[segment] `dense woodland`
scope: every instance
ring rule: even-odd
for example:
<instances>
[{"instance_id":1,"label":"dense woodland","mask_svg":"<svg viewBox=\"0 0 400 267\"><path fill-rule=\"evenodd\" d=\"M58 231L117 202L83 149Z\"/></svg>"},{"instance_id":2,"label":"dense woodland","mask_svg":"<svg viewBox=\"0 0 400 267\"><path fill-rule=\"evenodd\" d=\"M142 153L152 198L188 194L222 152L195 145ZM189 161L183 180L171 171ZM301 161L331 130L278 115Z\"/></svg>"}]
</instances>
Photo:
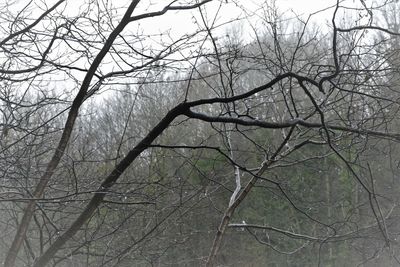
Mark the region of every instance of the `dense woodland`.
<instances>
[{"instance_id":1,"label":"dense woodland","mask_svg":"<svg viewBox=\"0 0 400 267\"><path fill-rule=\"evenodd\" d=\"M89 0L83 1L16 1L2 0L0 7L0 258L5 267L20 266L342 266L400 266L400 146L400 52L400 2L386 0L339 0L317 12L302 14L282 9L277 1L212 0L128 1ZM171 17L183 18L180 23L192 26L188 31L176 32Z\"/></svg>"}]
</instances>

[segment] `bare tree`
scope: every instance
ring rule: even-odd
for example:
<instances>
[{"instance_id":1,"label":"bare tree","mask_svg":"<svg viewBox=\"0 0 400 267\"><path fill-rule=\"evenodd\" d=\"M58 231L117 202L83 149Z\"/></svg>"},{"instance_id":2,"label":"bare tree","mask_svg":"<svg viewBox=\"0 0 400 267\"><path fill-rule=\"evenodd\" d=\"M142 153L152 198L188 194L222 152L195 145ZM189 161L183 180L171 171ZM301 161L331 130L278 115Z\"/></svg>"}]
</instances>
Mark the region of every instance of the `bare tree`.
<instances>
[{"instance_id":1,"label":"bare tree","mask_svg":"<svg viewBox=\"0 0 400 267\"><path fill-rule=\"evenodd\" d=\"M392 265L397 262L396 228L397 204L396 162L394 158L400 138L397 129L399 93L395 82L398 76L396 49L397 28L374 18L380 14L387 14L388 3L343 1L305 18L298 16L287 18L280 13L275 1L264 1L256 11L249 10L239 1L172 1L164 5L134 1L115 4L107 1L87 1L76 12L66 0L49 4L31 2L23 7L7 1L3 6L0 47L3 60L1 67L1 192L4 235L1 247L8 247L4 263L7 267L21 264L40 266L64 264L69 261L78 264L102 266L131 264L140 257L138 264L163 265L167 259L174 265L186 259L166 252L185 249L195 263L213 266L234 261L223 246L240 248L241 239L249 238L279 254L292 255L306 249L319 253L318 261L334 262L335 256L349 248L363 252L353 260L364 263L385 254ZM155 24L170 14L174 16L187 16L194 27L191 33L178 34L167 31L156 34L141 26L149 21ZM313 28L312 18L323 11L330 15L329 30ZM244 15L221 22L219 18L231 4L242 10ZM231 24L221 36L221 27ZM335 245L344 243L345 249Z\"/></svg>"}]
</instances>

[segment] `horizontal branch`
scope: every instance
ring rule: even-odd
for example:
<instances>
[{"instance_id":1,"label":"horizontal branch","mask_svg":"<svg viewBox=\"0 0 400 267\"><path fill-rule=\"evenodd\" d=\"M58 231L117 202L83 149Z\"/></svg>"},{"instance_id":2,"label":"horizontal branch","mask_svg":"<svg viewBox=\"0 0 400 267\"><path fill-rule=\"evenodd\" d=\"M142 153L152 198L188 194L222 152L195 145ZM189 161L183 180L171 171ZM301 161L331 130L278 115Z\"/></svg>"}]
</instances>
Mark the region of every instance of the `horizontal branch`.
<instances>
[{"instance_id":1,"label":"horizontal branch","mask_svg":"<svg viewBox=\"0 0 400 267\"><path fill-rule=\"evenodd\" d=\"M296 74L291 72L286 72L288 73L281 74L276 77L265 84L261 86L255 88L245 93L237 95L230 97L218 97L214 98L202 99L190 102L187 103L189 107L193 107L207 104L222 103L228 103L244 99L264 90L269 89L277 83L287 78L294 78L300 82L307 82L317 87L321 91L323 90L319 87L319 83L314 80L307 77Z\"/></svg>"},{"instance_id":2,"label":"horizontal branch","mask_svg":"<svg viewBox=\"0 0 400 267\"><path fill-rule=\"evenodd\" d=\"M326 127L327 129L360 134L361 135L367 135L388 138L398 141L400 141L400 133L392 133L386 132L376 131L365 129L354 128L326 123L322 124L317 122L308 122L302 119L298 118L288 120L281 122L268 122L257 120L246 120L237 118L220 116L211 116L201 113L194 112L190 110L184 113L187 117L204 121L212 123L230 123L245 126L257 126L262 128L275 129L289 128L295 126L302 126L308 128L321 128Z\"/></svg>"},{"instance_id":3,"label":"horizontal branch","mask_svg":"<svg viewBox=\"0 0 400 267\"><path fill-rule=\"evenodd\" d=\"M365 231L371 234L371 229L377 227L377 223L363 227L353 231L339 235L328 236L320 237L316 237L292 232L278 228L270 226L264 225L251 224L241 223L241 224L238 223L234 224L229 224L228 227L233 228L257 229L273 231L287 236L291 238L304 240L316 242L324 242L322 243L331 242L335 242L346 239L359 237L360 232Z\"/></svg>"},{"instance_id":4,"label":"horizontal branch","mask_svg":"<svg viewBox=\"0 0 400 267\"><path fill-rule=\"evenodd\" d=\"M248 224L244 223L242 224L229 224L228 227L235 228L246 228L259 229L268 230L280 233L292 238L299 239L301 239L311 241L321 241L326 240L326 238L324 239L316 237L300 234L295 233L277 228L270 226L252 224Z\"/></svg>"},{"instance_id":5,"label":"horizontal branch","mask_svg":"<svg viewBox=\"0 0 400 267\"><path fill-rule=\"evenodd\" d=\"M203 1L192 5L182 6L173 6L172 4L177 1L174 1L159 11L151 12L135 16L130 17L130 21L135 21L147 18L155 17L160 16L168 12L168 11L179 10L188 10L197 8L207 3L213 1L211 0L205 0Z\"/></svg>"},{"instance_id":6,"label":"horizontal branch","mask_svg":"<svg viewBox=\"0 0 400 267\"><path fill-rule=\"evenodd\" d=\"M375 30L382 31L391 35L393 35L400 36L400 33L391 31L385 28L380 27L378 26L366 25L364 26L357 26L349 28L344 29L342 28L337 28L336 30L339 32L348 32L362 30L366 30L370 29L371 30Z\"/></svg>"}]
</instances>

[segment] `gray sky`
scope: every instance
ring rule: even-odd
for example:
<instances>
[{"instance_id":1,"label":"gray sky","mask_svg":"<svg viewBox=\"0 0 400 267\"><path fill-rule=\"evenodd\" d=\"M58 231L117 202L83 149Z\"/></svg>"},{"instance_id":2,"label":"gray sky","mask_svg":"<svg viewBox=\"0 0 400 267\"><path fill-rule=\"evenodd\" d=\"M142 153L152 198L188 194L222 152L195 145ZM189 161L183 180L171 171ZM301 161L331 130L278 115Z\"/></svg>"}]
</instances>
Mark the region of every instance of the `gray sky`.
<instances>
[{"instance_id":1,"label":"gray sky","mask_svg":"<svg viewBox=\"0 0 400 267\"><path fill-rule=\"evenodd\" d=\"M172 35L181 35L185 33L193 31L196 27L195 21L192 16L197 17L197 21L200 21L200 16L198 10L192 10L194 11L180 12L178 16L172 12L162 17L158 17L157 19L150 19L141 23L146 32L161 32L166 28L171 29ZM300 16L303 20L307 19L310 14L328 7L332 7L336 4L336 0L277 0L276 4L280 12L284 14L284 16L290 19L297 20L296 16ZM228 0L228 4L223 3L221 10L217 16L217 21L221 24L233 18L240 16L244 17L243 10L244 8L249 14L255 11L259 16L263 15L262 7L265 7L265 0ZM314 15L309 22L324 25L330 22L333 12L333 8ZM207 4L206 12L209 21L213 20L219 7L220 1L215 1ZM249 22L255 25L260 18L256 15L244 24ZM221 32L225 31L222 27ZM158 9L155 5L153 8ZM228 28L233 26L227 26Z\"/></svg>"}]
</instances>

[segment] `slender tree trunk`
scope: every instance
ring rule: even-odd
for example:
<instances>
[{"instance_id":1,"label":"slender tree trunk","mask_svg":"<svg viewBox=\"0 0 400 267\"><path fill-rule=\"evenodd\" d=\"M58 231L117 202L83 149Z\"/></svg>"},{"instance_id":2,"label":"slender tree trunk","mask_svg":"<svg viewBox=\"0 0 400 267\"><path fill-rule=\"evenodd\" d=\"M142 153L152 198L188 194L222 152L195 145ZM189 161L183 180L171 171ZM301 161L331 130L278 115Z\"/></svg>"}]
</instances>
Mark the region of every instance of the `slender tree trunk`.
<instances>
[{"instance_id":1,"label":"slender tree trunk","mask_svg":"<svg viewBox=\"0 0 400 267\"><path fill-rule=\"evenodd\" d=\"M36 203L36 199L41 198L49 181L53 175L64 153L72 132L80 108L84 100L94 75L102 60L108 52L114 41L129 22L130 16L140 0L134 0L129 6L121 22L110 35L106 41L102 49L94 60L85 77L78 93L74 100L68 115L61 138L52 158L47 166L46 171L40 179L33 194L33 200L30 201L25 209L24 213L11 246L7 254L4 267L13 267L17 256L27 232L30 222L35 211Z\"/></svg>"},{"instance_id":2,"label":"slender tree trunk","mask_svg":"<svg viewBox=\"0 0 400 267\"><path fill-rule=\"evenodd\" d=\"M326 196L327 214L327 215L329 222L332 218L331 199L331 181L329 173L329 163L327 157L325 157L324 160L325 173L324 175L325 181L325 185L326 193L325 191ZM333 249L331 244L329 243L325 244L328 246L328 261L330 265L333 258Z\"/></svg>"},{"instance_id":3,"label":"slender tree trunk","mask_svg":"<svg viewBox=\"0 0 400 267\"><path fill-rule=\"evenodd\" d=\"M235 210L246 197L253 187L257 181L259 176L261 176L264 172L270 165L273 161L266 161L257 173L247 184L244 189L239 195L233 203L231 203L225 212L219 226L213 242L212 246L206 265L208 267L214 266L217 253L221 245L223 237L226 231L228 225L232 217Z\"/></svg>"}]
</instances>

